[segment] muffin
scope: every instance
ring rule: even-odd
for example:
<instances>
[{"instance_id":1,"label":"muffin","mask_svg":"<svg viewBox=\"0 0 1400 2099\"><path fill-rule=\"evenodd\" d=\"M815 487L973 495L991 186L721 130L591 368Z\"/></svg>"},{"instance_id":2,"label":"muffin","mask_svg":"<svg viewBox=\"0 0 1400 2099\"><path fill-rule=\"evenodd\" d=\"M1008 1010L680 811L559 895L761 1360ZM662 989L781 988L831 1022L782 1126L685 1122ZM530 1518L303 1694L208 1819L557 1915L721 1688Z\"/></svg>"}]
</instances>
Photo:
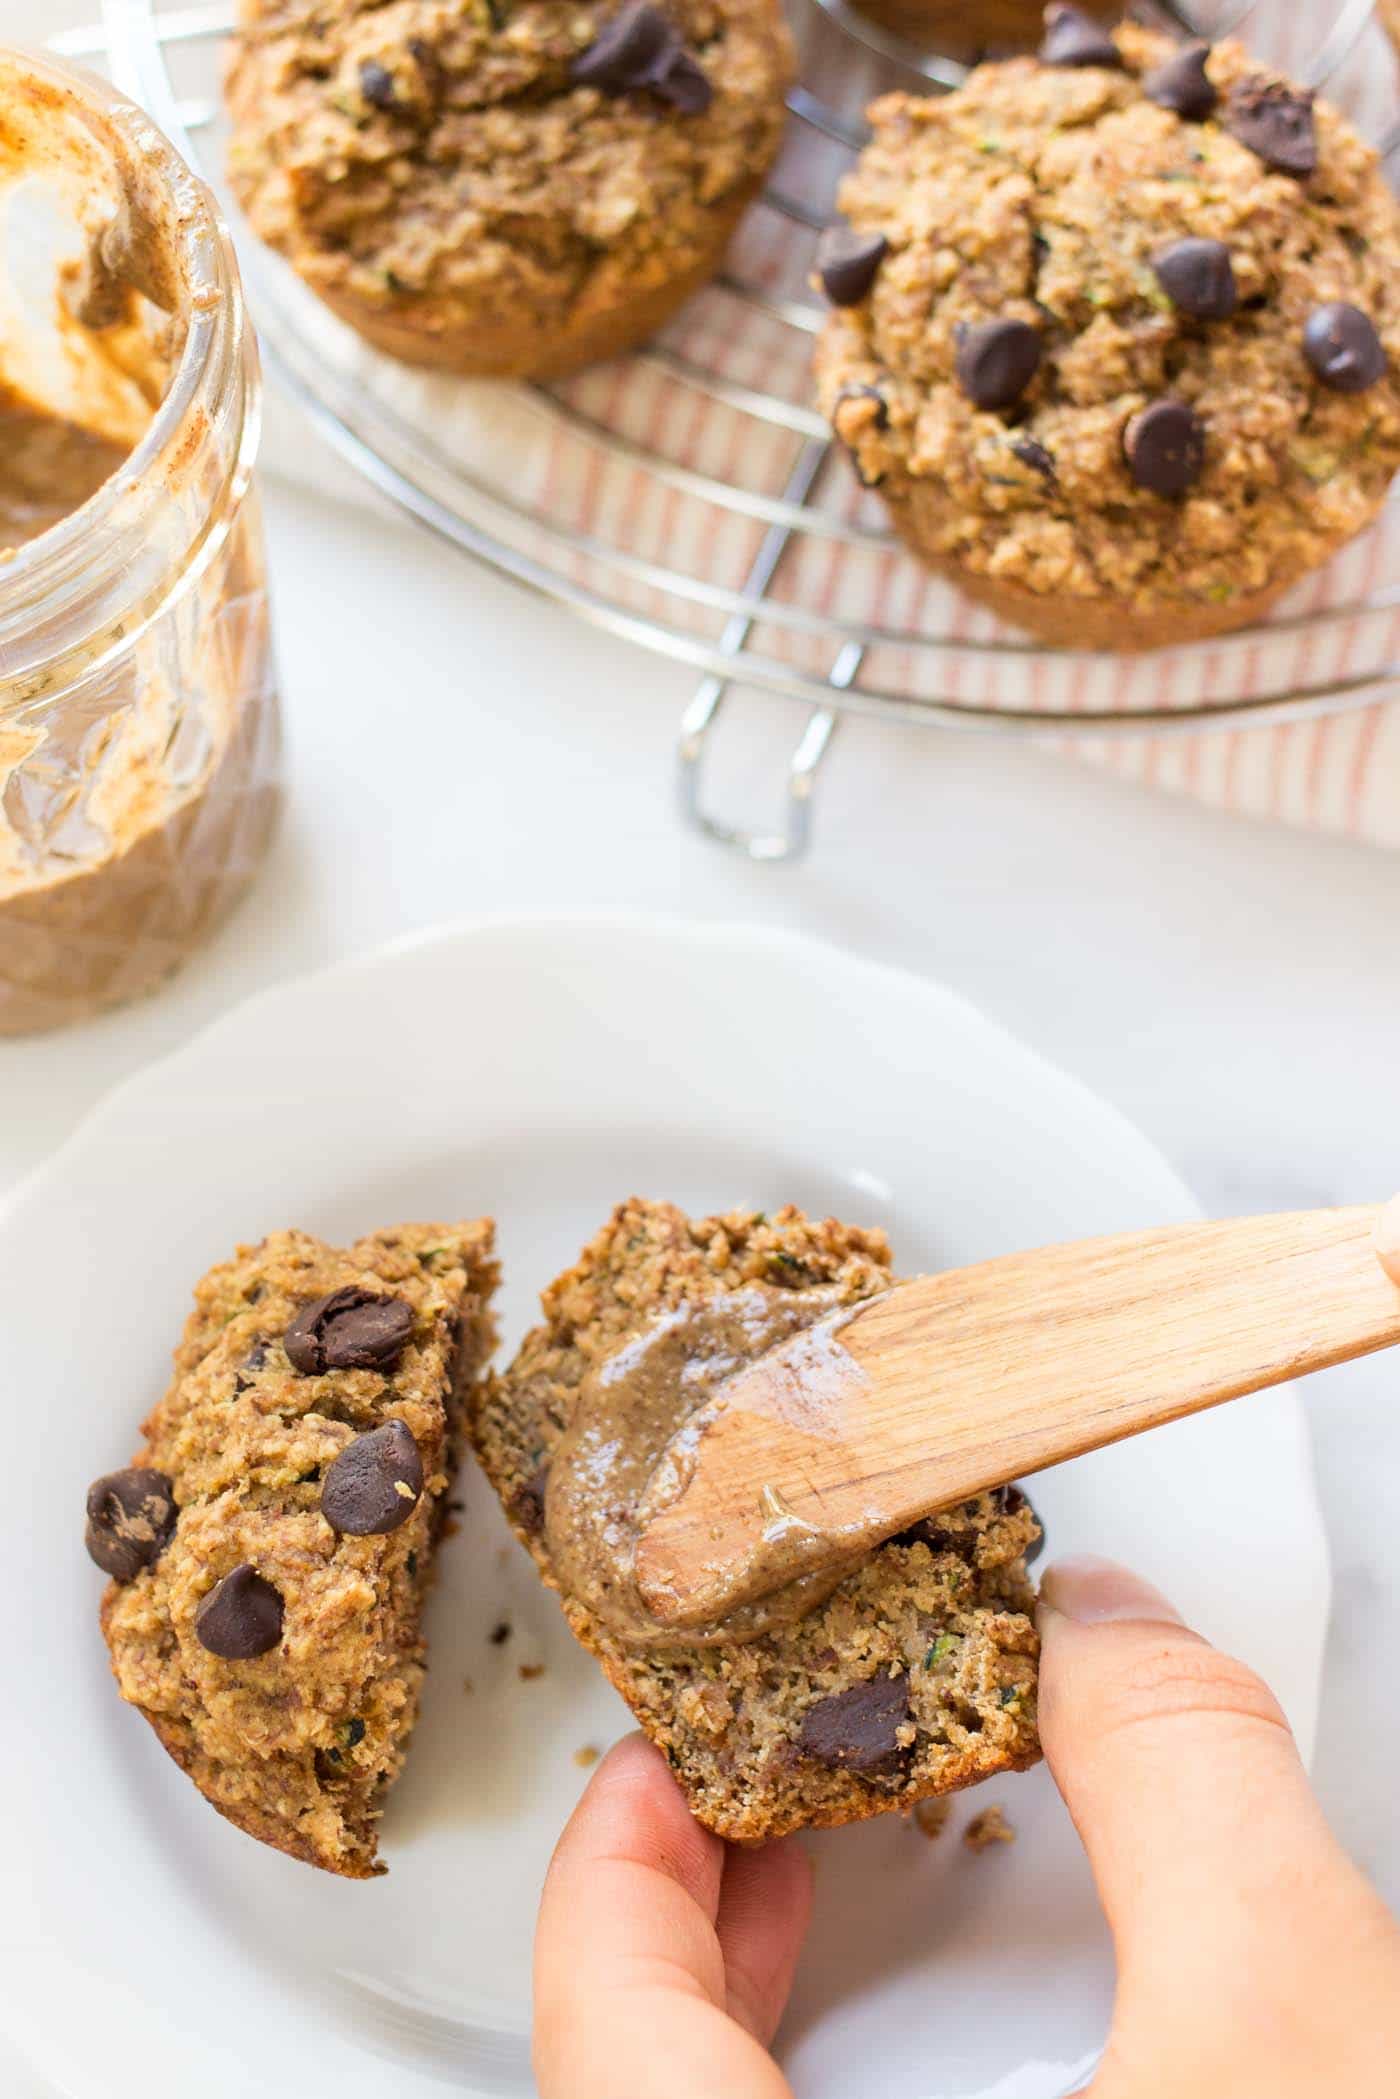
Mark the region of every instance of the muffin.
<instances>
[{"instance_id":1,"label":"muffin","mask_svg":"<svg viewBox=\"0 0 1400 2099\"><path fill-rule=\"evenodd\" d=\"M230 180L255 232L285 256L328 305L378 347L411 362L474 375L552 376L618 353L648 337L716 270L732 231L778 151L794 57L778 0L625 0L393 0L373 6L350 0L244 0L227 79Z\"/></svg>"},{"instance_id":2,"label":"muffin","mask_svg":"<svg viewBox=\"0 0 1400 2099\"><path fill-rule=\"evenodd\" d=\"M1043 31L1043 0L852 0L860 12L912 42L953 58L969 60L1034 47ZM1090 0L1084 11L1103 20L1117 18L1123 10L1119 0Z\"/></svg>"},{"instance_id":3,"label":"muffin","mask_svg":"<svg viewBox=\"0 0 1400 2099\"><path fill-rule=\"evenodd\" d=\"M100 1615L118 1687L211 1804L236 1826L289 1855L350 1879L378 1873L377 1826L387 1790L402 1766L426 1668L419 1620L456 1461L463 1411L495 1341L489 1305L497 1281L490 1222L383 1230L341 1252L297 1231L279 1232L215 1268L198 1287L169 1390L144 1425L145 1442L132 1464L95 1482L88 1495L87 1551L110 1578Z\"/></svg>"},{"instance_id":4,"label":"muffin","mask_svg":"<svg viewBox=\"0 0 1400 2099\"><path fill-rule=\"evenodd\" d=\"M1371 150L1333 110L1263 69L1237 44L1179 46L1131 25L1110 32L1065 8L1052 8L1043 53L980 68L943 100L890 94L872 106L873 139L840 191L847 223L824 236L818 277L833 306L816 354L819 398L866 486L879 488L894 525L913 549L1006 619L1058 644L1146 649L1247 625L1375 518L1400 460L1400 213Z\"/></svg>"},{"instance_id":5,"label":"muffin","mask_svg":"<svg viewBox=\"0 0 1400 2099\"><path fill-rule=\"evenodd\" d=\"M836 1305L860 1302L893 1282L889 1249L882 1233L806 1217L796 1209L692 1219L670 1204L632 1200L621 1205L572 1267L543 1293L543 1323L527 1336L508 1371L478 1391L468 1431L513 1526L561 1603L573 1633L597 1658L649 1737L662 1749L698 1820L730 1841L757 1842L803 1826L832 1826L899 1809L1037 1760L1035 1596L1024 1567L1040 1536L1031 1506L1016 1486L981 1494L891 1540L794 1617L732 1639L730 1621L701 1646L661 1633L638 1639L597 1586L587 1595L566 1578L555 1549L571 1431L648 1346L691 1348L706 1319L730 1313L746 1336L801 1331ZM588 1448L576 1478L580 1513L592 1538L614 1532L627 1515ZM734 1359L724 1341L711 1359L689 1352L676 1382L697 1406Z\"/></svg>"}]
</instances>

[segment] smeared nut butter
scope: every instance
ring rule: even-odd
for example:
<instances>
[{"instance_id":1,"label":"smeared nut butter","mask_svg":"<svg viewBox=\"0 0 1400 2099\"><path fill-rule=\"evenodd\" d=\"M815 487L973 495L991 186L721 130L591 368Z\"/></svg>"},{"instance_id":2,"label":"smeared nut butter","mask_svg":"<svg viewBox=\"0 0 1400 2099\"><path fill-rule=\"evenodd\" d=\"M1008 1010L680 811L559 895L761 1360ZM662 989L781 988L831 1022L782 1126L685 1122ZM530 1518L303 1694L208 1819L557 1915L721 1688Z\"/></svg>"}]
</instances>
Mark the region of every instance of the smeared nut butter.
<instances>
[{"instance_id":1,"label":"smeared nut butter","mask_svg":"<svg viewBox=\"0 0 1400 2099\"><path fill-rule=\"evenodd\" d=\"M754 1545L767 1574L767 1593L711 1625L680 1628L659 1623L648 1610L634 1580L635 1547L660 1467L681 1433L734 1371L842 1311L835 1289L788 1290L757 1283L690 1304L651 1323L588 1374L567 1432L554 1450L546 1485L545 1522L551 1560L561 1587L636 1645L715 1645L748 1641L806 1615L827 1597L849 1570L843 1563L788 1579L782 1522L766 1522Z\"/></svg>"}]
</instances>

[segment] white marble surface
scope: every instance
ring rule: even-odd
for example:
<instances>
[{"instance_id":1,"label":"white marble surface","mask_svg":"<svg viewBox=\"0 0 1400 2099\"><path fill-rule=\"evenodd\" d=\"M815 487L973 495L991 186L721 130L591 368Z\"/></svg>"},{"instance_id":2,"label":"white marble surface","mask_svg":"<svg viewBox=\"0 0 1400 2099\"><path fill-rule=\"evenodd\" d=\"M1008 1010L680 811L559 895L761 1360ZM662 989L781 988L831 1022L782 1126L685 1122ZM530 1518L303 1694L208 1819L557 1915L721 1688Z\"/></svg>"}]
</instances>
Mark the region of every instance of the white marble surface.
<instances>
[{"instance_id":1,"label":"white marble surface","mask_svg":"<svg viewBox=\"0 0 1400 2099\"><path fill-rule=\"evenodd\" d=\"M268 502L290 738L291 814L270 869L234 925L158 999L59 1038L0 1046L0 1190L44 1159L103 1090L254 988L444 917L481 910L634 907L785 923L942 977L1133 1115L1217 1212L1373 1198L1399 1188L1400 862L1388 856L1234 822L1100 778L1058 757L854 721L842 728L818 796L816 849L800 868L757 870L682 831L671 806L671 745L690 677L517 596L390 517L274 484ZM1310 1403L1338 1583L1317 1776L1337 1828L1400 1906L1400 1689L1390 1662L1400 1638L1400 1577L1392 1541L1400 1525L1400 1374L1383 1360L1316 1382ZM777 782L768 709L748 703L725 732L736 803L758 757L757 805ZM1240 1551L1271 1553L1268 1508L1240 1509ZM33 33L32 0L0 0L0 34ZM44 0L45 28L94 13L93 0Z\"/></svg>"}]
</instances>

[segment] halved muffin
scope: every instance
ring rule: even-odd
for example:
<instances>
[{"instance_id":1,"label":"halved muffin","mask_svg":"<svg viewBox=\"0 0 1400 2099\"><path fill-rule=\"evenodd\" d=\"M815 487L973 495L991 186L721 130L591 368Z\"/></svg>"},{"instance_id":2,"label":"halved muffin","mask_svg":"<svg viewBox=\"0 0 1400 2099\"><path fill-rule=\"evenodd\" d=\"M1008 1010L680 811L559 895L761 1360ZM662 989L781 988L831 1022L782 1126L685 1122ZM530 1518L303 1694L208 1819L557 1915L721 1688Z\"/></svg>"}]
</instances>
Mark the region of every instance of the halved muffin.
<instances>
[{"instance_id":1,"label":"halved muffin","mask_svg":"<svg viewBox=\"0 0 1400 2099\"><path fill-rule=\"evenodd\" d=\"M420 1620L466 1407L495 1341L489 1305L497 1282L490 1221L378 1231L342 1252L298 1231L280 1231L217 1267L200 1283L169 1388L144 1425L145 1444L130 1467L96 1482L88 1498L88 1551L112 1578L100 1612L118 1686L209 1801L238 1827L294 1857L352 1879L378 1873L377 1822L415 1721L425 1666Z\"/></svg>"},{"instance_id":2,"label":"halved muffin","mask_svg":"<svg viewBox=\"0 0 1400 2099\"><path fill-rule=\"evenodd\" d=\"M758 1842L802 1826L836 1825L899 1808L1037 1759L1034 1594L1023 1563L1040 1532L1020 1490L1010 1486L975 1498L884 1545L806 1616L737 1645L635 1644L573 1596L560 1594L566 1618L668 1759L698 1819L727 1839ZM558 1588L545 1529L550 1458L585 1395L589 1375L661 1314L740 1290L810 1298L813 1322L837 1302L858 1302L894 1281L884 1235L785 1209L771 1216L745 1211L693 1221L672 1205L634 1199L620 1206L571 1269L544 1291L542 1324L529 1334L508 1371L476 1389L470 1421L471 1438L514 1527L549 1584Z\"/></svg>"}]
</instances>

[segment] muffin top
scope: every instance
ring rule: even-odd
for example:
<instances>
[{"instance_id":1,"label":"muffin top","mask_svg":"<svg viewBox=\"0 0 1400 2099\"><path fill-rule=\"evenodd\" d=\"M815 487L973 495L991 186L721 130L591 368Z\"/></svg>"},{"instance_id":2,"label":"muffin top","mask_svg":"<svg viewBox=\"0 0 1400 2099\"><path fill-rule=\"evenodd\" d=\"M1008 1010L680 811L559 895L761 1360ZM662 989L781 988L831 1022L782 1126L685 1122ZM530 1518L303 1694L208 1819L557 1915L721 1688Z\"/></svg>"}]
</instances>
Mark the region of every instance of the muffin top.
<instances>
[{"instance_id":1,"label":"muffin top","mask_svg":"<svg viewBox=\"0 0 1400 2099\"><path fill-rule=\"evenodd\" d=\"M372 301L517 299L525 308L566 304L602 256L624 256L643 282L652 257L674 260L713 205L750 183L776 150L792 61L790 42L775 0L666 0L665 8L597 0L244 0L227 89L234 122L229 173L256 230L309 275Z\"/></svg>"},{"instance_id":2,"label":"muffin top","mask_svg":"<svg viewBox=\"0 0 1400 2099\"><path fill-rule=\"evenodd\" d=\"M1238 44L1182 46L1129 25L1113 33L1055 8L1041 56L981 67L944 99L891 94L872 105L873 139L839 194L851 231L827 243L821 277L834 306L818 355L822 401L866 483L916 503L930 550L1030 592L1220 603L1301 576L1372 517L1400 460L1400 215L1371 150L1335 112L1267 71Z\"/></svg>"}]
</instances>

